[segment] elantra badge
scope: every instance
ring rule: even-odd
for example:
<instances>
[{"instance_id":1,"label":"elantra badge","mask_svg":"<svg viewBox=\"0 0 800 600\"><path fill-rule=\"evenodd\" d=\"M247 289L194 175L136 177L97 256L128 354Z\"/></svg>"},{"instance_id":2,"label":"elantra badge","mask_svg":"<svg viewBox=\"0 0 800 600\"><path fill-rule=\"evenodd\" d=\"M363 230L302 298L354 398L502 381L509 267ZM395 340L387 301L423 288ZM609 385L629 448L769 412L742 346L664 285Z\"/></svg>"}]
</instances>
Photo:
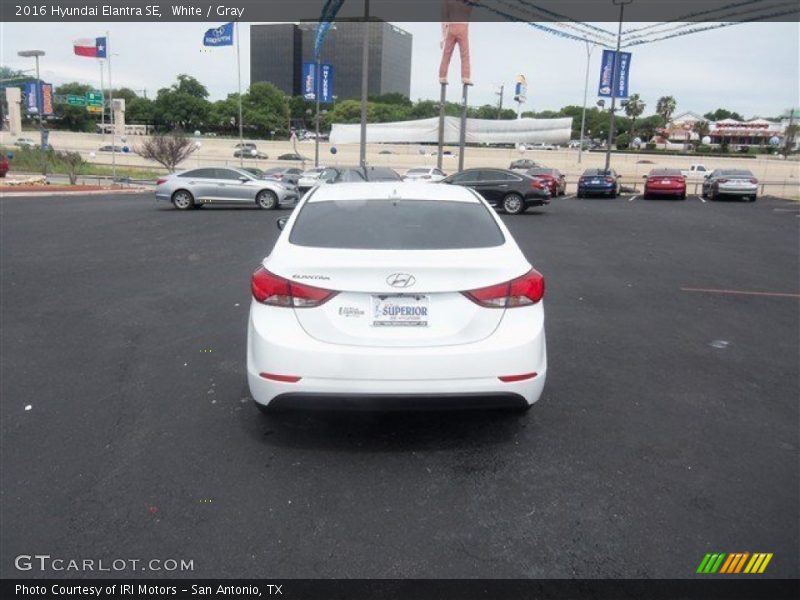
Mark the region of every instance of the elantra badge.
<instances>
[{"instance_id":1,"label":"elantra badge","mask_svg":"<svg viewBox=\"0 0 800 600\"><path fill-rule=\"evenodd\" d=\"M414 276L410 274L404 273L393 273L387 277L386 281L389 286L400 288L406 288L411 286L415 284L416 280Z\"/></svg>"}]
</instances>

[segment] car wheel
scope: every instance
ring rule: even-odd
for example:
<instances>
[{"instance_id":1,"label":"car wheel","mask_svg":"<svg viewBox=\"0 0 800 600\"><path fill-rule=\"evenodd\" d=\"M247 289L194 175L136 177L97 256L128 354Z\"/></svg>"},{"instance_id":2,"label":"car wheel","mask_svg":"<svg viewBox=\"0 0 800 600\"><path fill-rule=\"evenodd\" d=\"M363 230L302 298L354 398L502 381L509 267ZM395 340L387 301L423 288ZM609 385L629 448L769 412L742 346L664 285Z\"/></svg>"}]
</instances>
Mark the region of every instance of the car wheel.
<instances>
[{"instance_id":1,"label":"car wheel","mask_svg":"<svg viewBox=\"0 0 800 600\"><path fill-rule=\"evenodd\" d=\"M253 402L255 406L262 415L271 415L275 413L275 409L270 407L269 405L264 405L254 401Z\"/></svg>"},{"instance_id":2,"label":"car wheel","mask_svg":"<svg viewBox=\"0 0 800 600\"><path fill-rule=\"evenodd\" d=\"M646 200L650 199L651 197L649 193L645 192L642 197Z\"/></svg>"},{"instance_id":3,"label":"car wheel","mask_svg":"<svg viewBox=\"0 0 800 600\"><path fill-rule=\"evenodd\" d=\"M175 208L179 210L188 210L194 206L194 199L191 193L185 190L179 190L174 192L172 196L172 202Z\"/></svg>"},{"instance_id":4,"label":"car wheel","mask_svg":"<svg viewBox=\"0 0 800 600\"><path fill-rule=\"evenodd\" d=\"M686 192L684 192L680 195L679 199L682 200L686 200L687 196Z\"/></svg>"},{"instance_id":5,"label":"car wheel","mask_svg":"<svg viewBox=\"0 0 800 600\"><path fill-rule=\"evenodd\" d=\"M277 196L273 191L269 190L261 190L257 195L256 200L259 207L263 209L268 210L276 209L278 206L278 200Z\"/></svg>"},{"instance_id":6,"label":"car wheel","mask_svg":"<svg viewBox=\"0 0 800 600\"><path fill-rule=\"evenodd\" d=\"M757 195L754 195L749 198L749 201L752 203L757 201Z\"/></svg>"},{"instance_id":7,"label":"car wheel","mask_svg":"<svg viewBox=\"0 0 800 600\"><path fill-rule=\"evenodd\" d=\"M506 195L503 201L503 208L506 213L512 215L520 214L524 211L525 207L523 199L519 194L513 193Z\"/></svg>"},{"instance_id":8,"label":"car wheel","mask_svg":"<svg viewBox=\"0 0 800 600\"><path fill-rule=\"evenodd\" d=\"M577 192L576 194L576 198L582 198L584 197L582 192Z\"/></svg>"}]
</instances>

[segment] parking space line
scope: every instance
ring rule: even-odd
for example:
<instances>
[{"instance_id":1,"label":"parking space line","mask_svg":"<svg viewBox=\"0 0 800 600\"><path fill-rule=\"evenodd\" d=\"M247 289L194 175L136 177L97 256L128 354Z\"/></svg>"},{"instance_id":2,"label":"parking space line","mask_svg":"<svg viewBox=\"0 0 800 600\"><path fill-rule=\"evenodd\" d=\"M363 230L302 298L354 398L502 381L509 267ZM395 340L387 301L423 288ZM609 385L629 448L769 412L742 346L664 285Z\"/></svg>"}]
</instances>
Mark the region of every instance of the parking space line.
<instances>
[{"instance_id":1,"label":"parking space line","mask_svg":"<svg viewBox=\"0 0 800 600\"><path fill-rule=\"evenodd\" d=\"M572 195L568 195L561 198L565 200L568 199L573 199L577 196L574 194L570 194Z\"/></svg>"},{"instance_id":2,"label":"parking space line","mask_svg":"<svg viewBox=\"0 0 800 600\"><path fill-rule=\"evenodd\" d=\"M698 199L703 203L706 203L706 200L700 195L695 195L694 197Z\"/></svg>"},{"instance_id":3,"label":"parking space line","mask_svg":"<svg viewBox=\"0 0 800 600\"><path fill-rule=\"evenodd\" d=\"M628 202L631 202L639 197L639 195L635 195L628 199Z\"/></svg>"},{"instance_id":4,"label":"parking space line","mask_svg":"<svg viewBox=\"0 0 800 600\"><path fill-rule=\"evenodd\" d=\"M738 290L720 289L692 288L682 287L681 286L680 291L690 292L711 293L733 295L747 295L773 297L783 297L800 298L800 293L769 292L759 291Z\"/></svg>"}]
</instances>

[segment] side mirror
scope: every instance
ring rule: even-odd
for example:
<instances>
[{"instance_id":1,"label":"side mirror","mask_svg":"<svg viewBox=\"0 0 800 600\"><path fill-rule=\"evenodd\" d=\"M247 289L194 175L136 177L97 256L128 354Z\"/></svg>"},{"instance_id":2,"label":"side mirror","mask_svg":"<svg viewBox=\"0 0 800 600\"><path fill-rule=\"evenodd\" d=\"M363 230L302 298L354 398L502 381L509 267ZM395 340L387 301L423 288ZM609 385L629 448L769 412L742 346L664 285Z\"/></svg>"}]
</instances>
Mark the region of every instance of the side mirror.
<instances>
[{"instance_id":1,"label":"side mirror","mask_svg":"<svg viewBox=\"0 0 800 600\"><path fill-rule=\"evenodd\" d=\"M240 176L239 179L239 180L241 183L245 183L250 180L249 179L249 178L244 176Z\"/></svg>"},{"instance_id":2,"label":"side mirror","mask_svg":"<svg viewBox=\"0 0 800 600\"><path fill-rule=\"evenodd\" d=\"M277 228L280 230L284 229L289 218L288 216L279 217L276 221Z\"/></svg>"},{"instance_id":3,"label":"side mirror","mask_svg":"<svg viewBox=\"0 0 800 600\"><path fill-rule=\"evenodd\" d=\"M643 175L642 177L643 179L647 179L648 177L648 175Z\"/></svg>"}]
</instances>

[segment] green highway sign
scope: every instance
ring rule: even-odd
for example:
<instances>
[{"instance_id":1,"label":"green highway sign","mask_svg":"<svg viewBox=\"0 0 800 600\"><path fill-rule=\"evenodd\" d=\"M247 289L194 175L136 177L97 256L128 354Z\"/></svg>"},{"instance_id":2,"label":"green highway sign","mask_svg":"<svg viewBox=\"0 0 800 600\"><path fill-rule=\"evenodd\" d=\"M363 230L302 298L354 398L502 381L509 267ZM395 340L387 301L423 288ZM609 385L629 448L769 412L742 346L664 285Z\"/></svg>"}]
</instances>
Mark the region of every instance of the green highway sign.
<instances>
[{"instance_id":1,"label":"green highway sign","mask_svg":"<svg viewBox=\"0 0 800 600\"><path fill-rule=\"evenodd\" d=\"M90 91L86 93L86 104L90 106L102 106L104 103L104 99L102 91Z\"/></svg>"},{"instance_id":2,"label":"green highway sign","mask_svg":"<svg viewBox=\"0 0 800 600\"><path fill-rule=\"evenodd\" d=\"M86 106L86 99L84 96L70 95L66 95L67 105L74 106Z\"/></svg>"}]
</instances>

